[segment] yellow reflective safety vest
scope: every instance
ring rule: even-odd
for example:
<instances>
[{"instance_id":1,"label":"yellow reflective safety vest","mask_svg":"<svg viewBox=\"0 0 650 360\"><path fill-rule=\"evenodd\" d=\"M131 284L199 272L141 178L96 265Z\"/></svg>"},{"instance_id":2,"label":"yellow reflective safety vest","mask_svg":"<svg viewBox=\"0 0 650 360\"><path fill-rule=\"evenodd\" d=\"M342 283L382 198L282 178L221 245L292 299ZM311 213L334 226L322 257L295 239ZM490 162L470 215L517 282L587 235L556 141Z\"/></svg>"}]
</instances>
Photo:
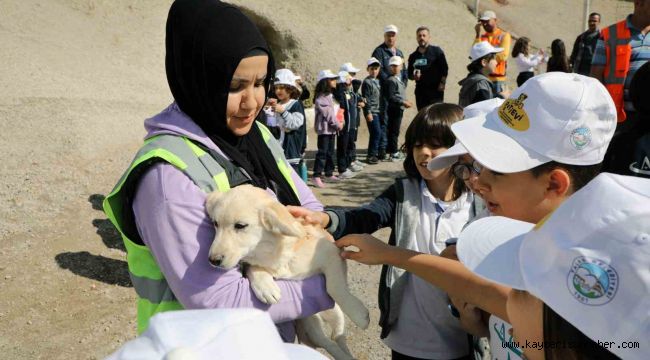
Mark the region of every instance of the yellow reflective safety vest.
<instances>
[{"instance_id":1,"label":"yellow reflective safety vest","mask_svg":"<svg viewBox=\"0 0 650 360\"><path fill-rule=\"evenodd\" d=\"M137 304L137 330L139 334L145 331L152 316L160 312L183 309L182 305L175 297L150 250L142 243L138 234L132 209L132 201L139 178L153 163L163 161L173 165L184 173L202 190L206 192L218 191L225 192L230 189L229 179L225 170L211 155L186 137L171 135L160 135L147 139L128 168L121 177L112 191L104 200L103 207L108 218L120 233L126 248L129 274L138 297ZM256 121L264 140L271 151L279 169L294 191L298 195L294 182L282 148L265 126Z\"/></svg>"}]
</instances>

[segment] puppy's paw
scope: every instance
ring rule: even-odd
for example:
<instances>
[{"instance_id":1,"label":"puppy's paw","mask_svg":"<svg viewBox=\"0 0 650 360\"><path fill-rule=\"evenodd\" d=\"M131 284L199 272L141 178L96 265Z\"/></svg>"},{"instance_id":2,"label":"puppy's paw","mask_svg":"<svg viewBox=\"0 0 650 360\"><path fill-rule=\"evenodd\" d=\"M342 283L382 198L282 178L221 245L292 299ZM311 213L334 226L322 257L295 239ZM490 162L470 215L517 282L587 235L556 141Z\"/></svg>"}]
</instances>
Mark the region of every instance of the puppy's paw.
<instances>
[{"instance_id":1,"label":"puppy's paw","mask_svg":"<svg viewBox=\"0 0 650 360\"><path fill-rule=\"evenodd\" d=\"M271 275L265 272L252 270L248 272L251 287L254 293L259 300L267 304L274 304L278 303L281 297L281 290Z\"/></svg>"},{"instance_id":2,"label":"puppy's paw","mask_svg":"<svg viewBox=\"0 0 650 360\"><path fill-rule=\"evenodd\" d=\"M368 328L370 322L370 318L369 311L359 300L358 303L355 307L355 310L350 314L348 314L349 318L359 327L364 330Z\"/></svg>"}]
</instances>

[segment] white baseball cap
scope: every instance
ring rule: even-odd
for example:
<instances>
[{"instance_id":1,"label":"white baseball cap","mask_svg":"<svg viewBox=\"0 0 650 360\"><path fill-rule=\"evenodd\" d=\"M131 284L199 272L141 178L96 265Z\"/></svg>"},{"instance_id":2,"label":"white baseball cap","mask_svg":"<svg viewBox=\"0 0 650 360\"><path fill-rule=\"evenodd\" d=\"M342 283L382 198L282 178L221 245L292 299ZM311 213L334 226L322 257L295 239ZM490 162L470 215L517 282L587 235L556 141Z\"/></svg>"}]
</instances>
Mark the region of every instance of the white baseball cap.
<instances>
[{"instance_id":1,"label":"white baseball cap","mask_svg":"<svg viewBox=\"0 0 650 360\"><path fill-rule=\"evenodd\" d=\"M485 10L481 15L479 19L483 21L486 21L492 19L496 19L497 17L495 12L490 10Z\"/></svg>"},{"instance_id":2,"label":"white baseball cap","mask_svg":"<svg viewBox=\"0 0 650 360\"><path fill-rule=\"evenodd\" d=\"M274 85L284 85L291 86L295 88L299 87L296 85L296 81L298 78L291 70L287 69L280 69L276 71L275 76Z\"/></svg>"},{"instance_id":3,"label":"white baseball cap","mask_svg":"<svg viewBox=\"0 0 650 360\"><path fill-rule=\"evenodd\" d=\"M501 48L493 47L490 43L486 41L482 41L473 45L471 49L469 58L473 61L480 59L485 56L491 54L496 54L501 52L505 49Z\"/></svg>"},{"instance_id":4,"label":"white baseball cap","mask_svg":"<svg viewBox=\"0 0 650 360\"><path fill-rule=\"evenodd\" d=\"M448 167L458 161L458 157L468 153L467 149L457 140L454 145L437 156L428 163L427 168L430 170L436 170ZM503 103L505 99L497 98L486 100L469 105L462 110L465 119L479 116L483 116L492 111Z\"/></svg>"},{"instance_id":5,"label":"white baseball cap","mask_svg":"<svg viewBox=\"0 0 650 360\"><path fill-rule=\"evenodd\" d=\"M393 25L394 24L389 24L384 27L384 33L390 32L394 32L396 35L399 32L397 26Z\"/></svg>"},{"instance_id":6,"label":"white baseball cap","mask_svg":"<svg viewBox=\"0 0 650 360\"><path fill-rule=\"evenodd\" d=\"M331 79L338 78L338 75L334 73L329 69L324 69L326 70L321 70L318 74L317 78L317 82L318 82L323 79Z\"/></svg>"},{"instance_id":7,"label":"white baseball cap","mask_svg":"<svg viewBox=\"0 0 650 360\"><path fill-rule=\"evenodd\" d=\"M367 60L367 66L369 66L375 64L380 65L381 67L381 62L376 58L375 57L371 57L371 58Z\"/></svg>"},{"instance_id":8,"label":"white baseball cap","mask_svg":"<svg viewBox=\"0 0 650 360\"><path fill-rule=\"evenodd\" d=\"M343 64L342 64L339 70L340 71L345 71L349 73L356 73L360 71L361 70L357 68L352 65L352 63L348 62Z\"/></svg>"},{"instance_id":9,"label":"white baseball cap","mask_svg":"<svg viewBox=\"0 0 650 360\"><path fill-rule=\"evenodd\" d=\"M327 358L316 351L303 345L283 343L274 324L267 312L255 309L242 309L210 309L173 311L160 313L151 318L148 329L135 339L130 341L106 359L111 360L156 359L174 360L235 359L303 359L322 360Z\"/></svg>"},{"instance_id":10,"label":"white baseball cap","mask_svg":"<svg viewBox=\"0 0 650 360\"><path fill-rule=\"evenodd\" d=\"M403 64L403 60L402 57L398 56L391 56L389 60L389 65L398 65L398 66Z\"/></svg>"},{"instance_id":11,"label":"white baseball cap","mask_svg":"<svg viewBox=\"0 0 650 360\"><path fill-rule=\"evenodd\" d=\"M603 85L593 78L571 73L552 72L533 77L512 93L511 97L499 107L486 115L463 120L452 125L452 131L474 159L487 168L496 172L509 173L524 171L551 161L572 165L594 165L602 162L609 143L616 127L616 109L611 97Z\"/></svg>"},{"instance_id":12,"label":"white baseball cap","mask_svg":"<svg viewBox=\"0 0 650 360\"><path fill-rule=\"evenodd\" d=\"M337 83L346 83L347 81L352 79L351 75L346 71L339 71L337 81Z\"/></svg>"},{"instance_id":13,"label":"white baseball cap","mask_svg":"<svg viewBox=\"0 0 650 360\"><path fill-rule=\"evenodd\" d=\"M458 257L465 266L486 279L520 290L525 290L540 299L562 317L594 341L612 341L616 344L608 350L625 359L647 359L647 350L621 348L622 342L650 340L650 220L650 180L641 178L602 173L567 200L547 218L535 225L497 216L488 217L472 222L460 235L457 246Z\"/></svg>"}]
</instances>

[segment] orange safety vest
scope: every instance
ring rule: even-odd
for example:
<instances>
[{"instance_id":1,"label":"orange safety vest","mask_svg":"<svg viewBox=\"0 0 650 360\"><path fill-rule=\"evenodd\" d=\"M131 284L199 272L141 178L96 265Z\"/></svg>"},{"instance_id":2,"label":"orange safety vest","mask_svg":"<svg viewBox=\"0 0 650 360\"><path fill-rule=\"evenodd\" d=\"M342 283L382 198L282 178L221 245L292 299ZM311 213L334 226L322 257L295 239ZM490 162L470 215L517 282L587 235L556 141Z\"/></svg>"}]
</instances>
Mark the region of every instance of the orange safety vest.
<instances>
[{"instance_id":1,"label":"orange safety vest","mask_svg":"<svg viewBox=\"0 0 650 360\"><path fill-rule=\"evenodd\" d=\"M486 41L495 47L500 47L501 44L505 35L505 34L500 28L496 28L492 33L485 33L481 34L479 40L481 41L479 42ZM494 73L492 73L488 76L493 77L502 77L506 76L507 61L497 62L497 66Z\"/></svg>"},{"instance_id":2,"label":"orange safety vest","mask_svg":"<svg viewBox=\"0 0 650 360\"><path fill-rule=\"evenodd\" d=\"M605 44L606 56L607 61L604 68L603 83L610 94L617 108L617 116L618 122L623 122L626 118L626 114L624 110L624 87L627 74L630 68L630 62L632 51L630 43L631 35L629 28L627 26L627 20L623 20L602 30L601 35Z\"/></svg>"}]
</instances>

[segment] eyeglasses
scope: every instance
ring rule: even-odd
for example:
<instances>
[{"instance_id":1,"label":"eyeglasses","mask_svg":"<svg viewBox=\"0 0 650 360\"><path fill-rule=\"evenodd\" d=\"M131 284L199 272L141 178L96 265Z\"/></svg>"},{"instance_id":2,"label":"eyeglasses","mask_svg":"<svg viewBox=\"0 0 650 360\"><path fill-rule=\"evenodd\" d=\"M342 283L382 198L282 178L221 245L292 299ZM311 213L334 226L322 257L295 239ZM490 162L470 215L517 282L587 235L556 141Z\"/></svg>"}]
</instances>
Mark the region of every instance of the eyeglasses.
<instances>
[{"instance_id":1,"label":"eyeglasses","mask_svg":"<svg viewBox=\"0 0 650 360\"><path fill-rule=\"evenodd\" d=\"M454 176L461 180L465 181L469 180L473 171L477 175L479 175L483 169L483 166L475 160L471 164L465 163L457 163L452 166L452 172Z\"/></svg>"}]
</instances>

